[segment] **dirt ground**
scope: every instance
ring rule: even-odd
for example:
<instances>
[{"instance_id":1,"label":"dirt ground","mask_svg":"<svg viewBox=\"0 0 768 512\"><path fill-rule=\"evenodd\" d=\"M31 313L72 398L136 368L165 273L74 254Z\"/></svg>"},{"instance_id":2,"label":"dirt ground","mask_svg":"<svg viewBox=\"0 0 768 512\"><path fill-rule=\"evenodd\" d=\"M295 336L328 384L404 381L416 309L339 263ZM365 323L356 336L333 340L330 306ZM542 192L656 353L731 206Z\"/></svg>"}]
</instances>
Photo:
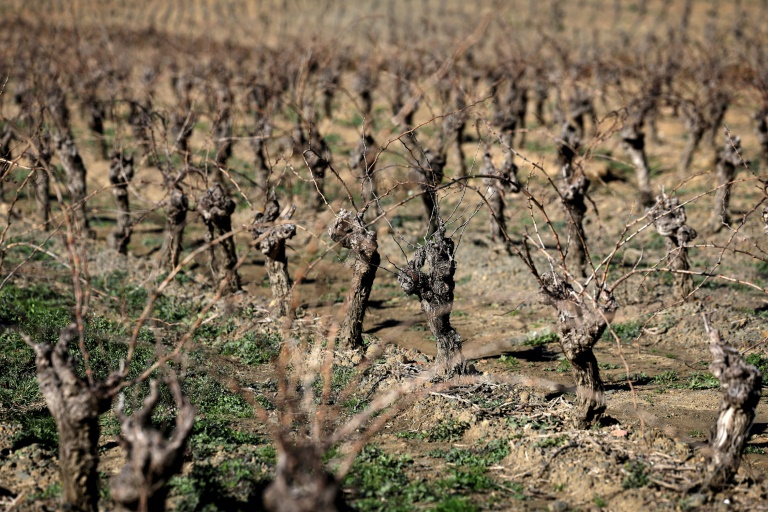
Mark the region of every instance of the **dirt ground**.
<instances>
[{"instance_id":1,"label":"dirt ground","mask_svg":"<svg viewBox=\"0 0 768 512\"><path fill-rule=\"evenodd\" d=\"M749 446L734 486L720 493L699 492L696 486L706 468L709 433L717 415L722 392L707 370L711 359L701 313L709 313L724 339L746 355L766 356L768 333L768 255L757 205L765 198L752 177L767 165L758 161L750 114L753 106L746 101L733 106L724 119L731 133L741 135L749 168L740 171L732 193L735 228L712 235L704 231L712 210L714 149L703 144L687 177L674 168L685 140L683 123L664 110L658 122L660 142L649 146L654 189L675 192L686 204L688 223L700 232L691 249L692 268L717 277L695 276L696 294L686 302L676 300L670 276L660 272L637 273L615 288L619 309L611 326L619 341L606 334L594 349L607 389L607 416L602 424L586 431L573 429L568 419L575 403L575 383L553 334L557 332L555 311L541 303L536 282L520 259L489 239L490 217L479 196L480 183L450 188L441 197L443 211L459 212L450 220L458 245L455 301L451 321L464 340L463 350L478 373L453 387L428 389L376 434L344 486L347 503L359 510L703 510L768 510L768 402L760 400ZM437 350L417 300L402 293L395 274L424 234L425 217L419 200L398 207L375 225L383 262L375 280L363 329L368 343L389 345L351 394L363 401L379 391L425 372ZM329 209L316 215L308 206L308 185L302 181L301 160L287 153L276 168L292 182L283 192L297 205L298 234L289 244L289 266L299 313L294 329L306 335L340 319L351 274L350 266L325 232L344 200L332 200ZM269 315L272 299L262 255L248 246L251 237L243 231L236 236L238 254L252 251L240 268L244 291L215 303L205 323L217 327L233 321L235 330L193 342L189 349L204 355L201 371L236 395L255 394L272 405L276 399L274 361L249 364L222 349L250 332L262 337L276 333L282 324ZM584 164L593 182L586 231L594 264L602 260L629 233L639 234L615 252L608 282L613 283L636 268L651 268L666 256L663 241L646 222L635 200L635 178L615 137L602 144ZM114 223L111 195L103 189L90 201L96 236L87 254L90 276L105 298L97 296L91 314L119 322L136 320L122 315L105 284L108 276L120 271L121 286L153 287L161 273L151 264L162 242L163 215L152 210L162 194L158 172L143 164L131 189L133 207L148 214L145 221L135 230L128 257L107 253L105 240ZM214 500L224 497L219 510L245 510L258 505L245 482L269 477L275 461L261 455L269 432L251 413L225 419L232 430L261 438L211 453L204 462L226 474L237 459L251 465L213 494L190 505L188 483L201 481L203 462L191 450L169 500L171 510L216 510ZM21 426L3 405L0 410L0 505L9 510L56 510L57 452L41 442L19 443ZM201 254L165 294L169 301L193 305L189 317L168 325L152 320L152 332L173 341L215 293L207 271L207 255ZM43 284L61 294L69 294L68 272L54 260L32 261L10 257L0 276L18 289ZM537 233L548 250L555 242L522 194L506 196L509 235L517 244L525 234ZM520 178L543 203L557 230L565 231L565 216L542 172L518 158ZM534 120L519 154L555 175L553 134ZM319 129L334 141L332 148L344 161L358 136L351 107L343 107L334 120L323 120ZM33 220L34 204L27 193L16 205L10 240L44 241ZM100 441L100 471L105 483L125 462L114 431L107 428ZM90 191L108 187L107 167L90 144L84 152ZM250 222L263 200L245 189L232 223L236 228ZM191 213L184 254L202 245L203 225ZM380 141L395 136L382 98L376 104ZM475 171L480 162L477 135L468 128L463 149ZM250 153L245 144L237 144L232 159L249 172ZM45 248L62 259L66 249L58 235ZM200 128L191 144L200 147L210 146L210 134ZM368 482L365 469L372 460L383 474ZM329 178L330 197L344 197L341 186ZM79 137L88 138L83 119L75 119ZM608 129L608 117L590 128L593 132ZM45 411L44 402L29 404L30 411ZM209 2L193 2L202 17ZM607 95L606 104L620 104L622 97ZM422 108L417 117L427 121L432 113ZM476 109L481 118L490 111L483 103ZM455 155L449 154L448 169L456 169ZM279 152L285 141L275 140L274 151ZM166 84L159 97L171 97ZM286 119L277 131L289 132ZM352 181L348 168L340 176ZM395 156L383 163L397 165Z\"/></svg>"}]
</instances>

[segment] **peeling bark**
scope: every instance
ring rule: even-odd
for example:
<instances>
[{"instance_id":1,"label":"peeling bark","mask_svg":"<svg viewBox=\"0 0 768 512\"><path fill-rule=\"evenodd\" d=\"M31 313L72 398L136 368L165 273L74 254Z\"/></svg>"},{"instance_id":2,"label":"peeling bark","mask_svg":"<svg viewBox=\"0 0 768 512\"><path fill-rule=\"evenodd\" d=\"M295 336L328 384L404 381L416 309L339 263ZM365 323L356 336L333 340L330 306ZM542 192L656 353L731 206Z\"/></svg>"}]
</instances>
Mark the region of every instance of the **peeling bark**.
<instances>
[{"instance_id":1,"label":"peeling bark","mask_svg":"<svg viewBox=\"0 0 768 512\"><path fill-rule=\"evenodd\" d=\"M268 274L275 303L274 314L279 317L291 315L293 310L291 289L292 283L288 271L286 251L286 240L296 235L296 225L288 223L295 210L295 205L285 209L281 214L279 205L273 191L265 206L265 211L257 213L252 224L249 228L255 241L259 240L258 247L265 256L265 267Z\"/></svg>"},{"instance_id":2,"label":"peeling bark","mask_svg":"<svg viewBox=\"0 0 768 512\"><path fill-rule=\"evenodd\" d=\"M197 204L197 211L201 216L207 229L206 236L206 242L211 243L214 239L232 233L231 217L236 207L235 203L226 193L220 184L216 184L209 188ZM215 282L228 279L227 289L231 294L241 290L240 278L236 268L237 260L234 238L230 236L219 243L211 246L209 250L211 275Z\"/></svg>"},{"instance_id":3,"label":"peeling bark","mask_svg":"<svg viewBox=\"0 0 768 512\"><path fill-rule=\"evenodd\" d=\"M165 510L165 504L169 489L167 485L171 477L181 471L185 446L195 421L195 410L187 398L182 395L181 388L174 379L170 383L177 407L176 428L169 440L151 424L151 416L157 405L160 396L156 380L150 383L150 393L144 401L142 408L127 418L123 413L123 397L121 396L116 412L121 423L120 442L126 452L126 464L121 471L110 480L111 497L118 506L117 510L124 511L161 512Z\"/></svg>"},{"instance_id":4,"label":"peeling bark","mask_svg":"<svg viewBox=\"0 0 768 512\"><path fill-rule=\"evenodd\" d=\"M271 137L272 129L272 125L266 117L258 119L251 141L251 145L254 155L254 163L256 175L256 184L262 191L267 191L269 178L271 171L269 164L266 148L266 141Z\"/></svg>"},{"instance_id":5,"label":"peeling bark","mask_svg":"<svg viewBox=\"0 0 768 512\"><path fill-rule=\"evenodd\" d=\"M375 232L367 229L362 219L362 215L356 216L342 208L329 230L329 235L333 241L338 243L349 250L354 259L353 276L351 286L345 303L346 313L338 334L338 345L340 349L362 348L363 344L362 334L364 317L376 273L381 260L378 250L377 236Z\"/></svg>"},{"instance_id":6,"label":"peeling bark","mask_svg":"<svg viewBox=\"0 0 768 512\"><path fill-rule=\"evenodd\" d=\"M512 160L512 154L508 153L500 169L495 169L489 148L485 149L483 156L483 166L480 173L483 177L483 184L486 188L486 197L491 210L490 231L490 237L493 242L506 243L506 226L504 214L505 206L504 192L517 193L521 189L517 177L517 167Z\"/></svg>"},{"instance_id":7,"label":"peeling bark","mask_svg":"<svg viewBox=\"0 0 768 512\"><path fill-rule=\"evenodd\" d=\"M729 210L730 196L730 191L736 174L736 170L742 163L741 154L741 141L739 137L729 137L727 133L725 136L725 146L720 153L716 166L717 188L715 192L715 198L713 215L710 221L709 228L712 233L717 233L725 226L730 225L731 219Z\"/></svg>"},{"instance_id":8,"label":"peeling bark","mask_svg":"<svg viewBox=\"0 0 768 512\"><path fill-rule=\"evenodd\" d=\"M571 365L577 382L577 409L574 417L577 428L587 428L601 418L606 408L604 386L600 376L597 362L592 349L607 328L607 321L611 321L618 306L612 296L604 292L594 301L576 293L572 286L555 272L542 273L540 292L545 303L555 308L558 314L558 326L561 347L566 358Z\"/></svg>"},{"instance_id":9,"label":"peeling bark","mask_svg":"<svg viewBox=\"0 0 768 512\"><path fill-rule=\"evenodd\" d=\"M670 197L663 193L657 198L655 206L646 212L647 219L652 221L659 235L665 237L668 264L673 273L675 288L680 298L689 299L694 287L692 275L686 272L691 268L688 257L687 244L698 236L696 231L686 224L687 219L684 207L680 206L678 197Z\"/></svg>"},{"instance_id":10,"label":"peeling bark","mask_svg":"<svg viewBox=\"0 0 768 512\"><path fill-rule=\"evenodd\" d=\"M647 110L641 108L636 115L631 114L626 126L621 130L620 134L622 142L622 146L629 156L635 169L640 197L640 202L644 207L648 207L652 206L654 202L652 194L652 188L650 180L650 175L645 148L645 135L642 128L645 121Z\"/></svg>"},{"instance_id":11,"label":"peeling bark","mask_svg":"<svg viewBox=\"0 0 768 512\"><path fill-rule=\"evenodd\" d=\"M710 351L714 357L709 369L719 380L723 395L719 410L718 418L710 433L710 442L713 452L708 465L706 481L707 486L716 490L721 489L729 483L738 470L743 452L750 436L750 429L754 421L757 407L761 397L762 375L755 366L746 364L740 353L721 339L718 331L712 328L705 317L705 325L710 341Z\"/></svg>"},{"instance_id":12,"label":"peeling bark","mask_svg":"<svg viewBox=\"0 0 768 512\"><path fill-rule=\"evenodd\" d=\"M587 277L588 259L586 244L586 236L583 226L583 222L587 209L585 200L590 183L580 168L574 173L573 160L581 144L576 128L568 122L564 122L561 137L558 141L559 164L561 165L560 176L562 183L560 187L560 192L567 216L568 228L568 241L566 249L566 257L572 271L577 271L580 277Z\"/></svg>"},{"instance_id":13,"label":"peeling bark","mask_svg":"<svg viewBox=\"0 0 768 512\"><path fill-rule=\"evenodd\" d=\"M450 377L467 373L468 367L466 360L462 353L462 339L458 332L451 326L450 319L454 298L456 264L454 243L451 238L445 238L445 226L441 225L431 238L423 246L419 246L413 257L399 273L398 282L406 295L415 295L419 298L422 311L427 320L437 345L437 353L435 361L435 370L439 376ZM429 268L428 274L421 270L426 264Z\"/></svg>"},{"instance_id":14,"label":"peeling bark","mask_svg":"<svg viewBox=\"0 0 768 512\"><path fill-rule=\"evenodd\" d=\"M163 245L159 261L160 268L165 268L170 271L179 264L180 256L182 249L183 235L186 224L186 219L189 205L187 196L183 192L178 186L172 186L169 191L168 196L163 205L166 215L166 226Z\"/></svg>"},{"instance_id":15,"label":"peeling bark","mask_svg":"<svg viewBox=\"0 0 768 512\"><path fill-rule=\"evenodd\" d=\"M59 459L63 500L74 510L82 512L96 512L98 508L98 463L99 415L108 411L111 405L114 391L123 378L119 373L113 373L104 381L90 383L82 379L76 374L73 361L68 352L68 345L78 337L77 325L71 324L61 331L58 343L54 346L44 343L35 343L25 335L25 341L35 351L38 381L41 392L56 423L59 437Z\"/></svg>"},{"instance_id":16,"label":"peeling bark","mask_svg":"<svg viewBox=\"0 0 768 512\"><path fill-rule=\"evenodd\" d=\"M132 227L130 212L128 189L128 185L134 176L134 167L133 156L127 156L122 153L118 153L113 156L109 171L109 175L110 181L113 186L113 193L115 197L117 214L115 229L111 232L108 238L108 246L121 254L127 254L127 247L130 242Z\"/></svg>"}]
</instances>

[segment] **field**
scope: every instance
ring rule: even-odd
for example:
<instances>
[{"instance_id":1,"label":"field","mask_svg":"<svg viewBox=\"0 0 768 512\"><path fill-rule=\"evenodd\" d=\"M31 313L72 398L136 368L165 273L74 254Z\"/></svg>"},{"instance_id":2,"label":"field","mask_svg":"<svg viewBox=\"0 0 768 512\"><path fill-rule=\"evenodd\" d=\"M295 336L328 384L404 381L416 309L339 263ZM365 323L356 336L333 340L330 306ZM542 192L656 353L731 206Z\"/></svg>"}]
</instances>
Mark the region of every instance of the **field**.
<instances>
[{"instance_id":1,"label":"field","mask_svg":"<svg viewBox=\"0 0 768 512\"><path fill-rule=\"evenodd\" d=\"M326 510L768 510L768 412L759 376L768 370L768 34L763 26L768 2L633 1L467 2L440 0L374 2L245 0L27 1L2 1L0 133L0 506L8 510Z\"/></svg>"}]
</instances>

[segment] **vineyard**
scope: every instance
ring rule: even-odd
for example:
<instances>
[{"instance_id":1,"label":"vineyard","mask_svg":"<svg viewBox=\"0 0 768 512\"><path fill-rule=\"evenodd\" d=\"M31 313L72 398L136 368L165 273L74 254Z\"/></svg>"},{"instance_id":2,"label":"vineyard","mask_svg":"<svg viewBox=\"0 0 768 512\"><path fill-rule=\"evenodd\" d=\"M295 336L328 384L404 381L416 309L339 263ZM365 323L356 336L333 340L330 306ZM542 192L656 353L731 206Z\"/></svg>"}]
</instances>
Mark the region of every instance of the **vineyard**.
<instances>
[{"instance_id":1,"label":"vineyard","mask_svg":"<svg viewBox=\"0 0 768 512\"><path fill-rule=\"evenodd\" d=\"M613 0L462 2L455 0L322 1L172 0L5 0L0 9L0 286L0 508L7 510L141 511L522 510L768 510L768 404L762 395L768 357L768 0Z\"/></svg>"}]
</instances>

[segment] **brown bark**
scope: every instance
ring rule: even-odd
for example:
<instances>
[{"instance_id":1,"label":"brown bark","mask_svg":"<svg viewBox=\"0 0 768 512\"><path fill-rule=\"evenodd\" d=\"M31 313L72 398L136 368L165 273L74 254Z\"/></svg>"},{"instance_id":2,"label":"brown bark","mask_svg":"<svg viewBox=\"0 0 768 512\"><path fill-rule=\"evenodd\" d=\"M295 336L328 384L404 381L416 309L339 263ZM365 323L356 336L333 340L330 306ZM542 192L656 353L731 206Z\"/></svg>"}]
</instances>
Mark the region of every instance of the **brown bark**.
<instances>
[{"instance_id":1,"label":"brown bark","mask_svg":"<svg viewBox=\"0 0 768 512\"><path fill-rule=\"evenodd\" d=\"M354 259L353 276L349 292L345 303L346 313L338 334L338 346L343 349L353 348L357 349L363 346L362 334L364 317L376 273L381 260L378 250L377 236L375 232L367 229L362 219L362 215L356 216L342 208L329 231L330 238L349 250Z\"/></svg>"},{"instance_id":2,"label":"brown bark","mask_svg":"<svg viewBox=\"0 0 768 512\"><path fill-rule=\"evenodd\" d=\"M110 181L113 186L113 193L115 197L117 213L116 224L116 228L109 234L108 243L109 247L121 254L127 254L127 247L130 242L132 227L131 222L128 189L128 185L134 176L133 156L126 156L122 153L118 153L113 156L109 172Z\"/></svg>"},{"instance_id":3,"label":"brown bark","mask_svg":"<svg viewBox=\"0 0 768 512\"><path fill-rule=\"evenodd\" d=\"M577 381L577 408L574 419L578 428L586 428L601 418L606 407L604 387L593 351L593 347L602 335L618 306L613 297L604 292L601 298L596 299L597 304L580 294L576 293L572 286L556 273L548 272L541 275L541 293L545 303L555 308L558 314L558 326L561 347L566 358L571 365Z\"/></svg>"},{"instance_id":4,"label":"brown bark","mask_svg":"<svg viewBox=\"0 0 768 512\"><path fill-rule=\"evenodd\" d=\"M197 211L201 216L207 229L205 242L210 243L216 238L231 233L232 229L231 222L231 216L234 212L236 206L233 200L227 196L221 184L217 184L209 188L197 204ZM210 269L215 283L228 278L227 288L230 293L235 293L241 289L240 278L236 268L237 260L234 238L230 236L219 243L211 246L209 250L210 258Z\"/></svg>"},{"instance_id":5,"label":"brown bark","mask_svg":"<svg viewBox=\"0 0 768 512\"><path fill-rule=\"evenodd\" d=\"M683 104L683 112L685 119L686 128L688 132L688 137L680 159L679 168L680 172L687 173L693 160L693 156L701 141L708 127L706 121L697 106L687 102Z\"/></svg>"},{"instance_id":6,"label":"brown bark","mask_svg":"<svg viewBox=\"0 0 768 512\"><path fill-rule=\"evenodd\" d=\"M13 132L10 123L5 123L1 132L0 133L0 158L7 160L12 160L12 151L10 146L13 139ZM7 178L7 174L11 168L11 165L6 162L0 161L0 203L4 202L4 183Z\"/></svg>"},{"instance_id":7,"label":"brown bark","mask_svg":"<svg viewBox=\"0 0 768 512\"><path fill-rule=\"evenodd\" d=\"M583 139L585 134L585 120L587 115L589 115L594 128L595 111L591 95L585 89L577 89L574 94L569 103L569 114L574 123L576 130L576 134L578 138Z\"/></svg>"},{"instance_id":8,"label":"brown bark","mask_svg":"<svg viewBox=\"0 0 768 512\"><path fill-rule=\"evenodd\" d=\"M504 216L505 198L505 192L519 193L520 188L517 176L517 167L512 160L512 154L508 152L500 170L496 168L492 161L490 151L487 147L483 155L483 166L480 172L483 177L483 184L486 188L486 197L491 211L490 230L491 241L499 243L505 243L507 239L506 234L506 225Z\"/></svg>"},{"instance_id":9,"label":"brown bark","mask_svg":"<svg viewBox=\"0 0 768 512\"><path fill-rule=\"evenodd\" d=\"M768 165L768 108L764 108L755 115L756 125L755 131L760 147L760 154L761 164L765 166Z\"/></svg>"},{"instance_id":10,"label":"brown bark","mask_svg":"<svg viewBox=\"0 0 768 512\"><path fill-rule=\"evenodd\" d=\"M264 507L270 512L332 512L339 510L340 490L338 482L325 469L319 447L311 443L298 440L293 445L290 439L280 439L277 448L277 463L275 477L264 492Z\"/></svg>"},{"instance_id":11,"label":"brown bark","mask_svg":"<svg viewBox=\"0 0 768 512\"><path fill-rule=\"evenodd\" d=\"M186 219L189 205L187 197L180 188L175 186L169 190L168 196L163 205L166 215L166 226L163 245L160 256L159 263L159 268L165 268L170 271L179 264L180 256L182 249L183 235L186 224Z\"/></svg>"},{"instance_id":12,"label":"brown bark","mask_svg":"<svg viewBox=\"0 0 768 512\"><path fill-rule=\"evenodd\" d=\"M303 152L303 155L310 171L315 193L313 203L314 209L321 212L326 206L326 200L324 196L325 190L325 174L330 165L330 154L329 149L323 138L315 139L315 144L311 144L309 149Z\"/></svg>"},{"instance_id":13,"label":"brown bark","mask_svg":"<svg viewBox=\"0 0 768 512\"><path fill-rule=\"evenodd\" d=\"M657 197L656 205L645 213L647 218L652 221L659 235L665 237L668 264L673 273L676 290L680 298L689 299L694 287L692 275L685 272L690 269L687 248L687 244L698 236L696 231L686 224L687 219L684 207L680 205L677 197L670 197L663 193Z\"/></svg>"},{"instance_id":14,"label":"brown bark","mask_svg":"<svg viewBox=\"0 0 768 512\"><path fill-rule=\"evenodd\" d=\"M632 163L635 169L640 197L640 202L644 207L648 207L652 206L654 202L652 194L652 188L650 180L650 175L645 148L645 134L642 128L645 121L645 115L647 111L641 109L636 115L631 115L626 126L620 133L623 147L629 156Z\"/></svg>"},{"instance_id":15,"label":"brown bark","mask_svg":"<svg viewBox=\"0 0 768 512\"><path fill-rule=\"evenodd\" d=\"M715 233L720 231L725 226L729 225L731 221L729 209L731 187L736 174L736 170L742 163L741 154L741 142L739 137L729 137L726 133L725 140L725 146L720 153L716 166L717 188L715 192L715 199L713 213L709 227L711 232Z\"/></svg>"},{"instance_id":16,"label":"brown bark","mask_svg":"<svg viewBox=\"0 0 768 512\"><path fill-rule=\"evenodd\" d=\"M170 132L171 140L169 141L171 146L176 148L179 153L186 155L189 150L189 140L192 135L196 121L193 115L187 110L175 111L171 116L171 123Z\"/></svg>"},{"instance_id":17,"label":"brown bark","mask_svg":"<svg viewBox=\"0 0 768 512\"><path fill-rule=\"evenodd\" d=\"M68 345L78 337L77 325L72 324L61 331L58 343L53 347L46 343L34 343L26 336L25 341L35 350L38 382L47 405L56 423L59 437L59 459L63 500L74 510L85 512L96 512L98 508L98 478L97 467L98 461L99 415L110 409L114 390L122 379L120 373L113 373L104 381L92 383L82 379L75 373L73 361L68 352Z\"/></svg>"},{"instance_id":18,"label":"brown bark","mask_svg":"<svg viewBox=\"0 0 768 512\"><path fill-rule=\"evenodd\" d=\"M122 395L116 412L121 423L120 442L126 451L126 464L121 471L110 480L111 496L120 511L161 512L165 510L165 503L169 490L167 485L170 478L181 471L185 446L195 421L195 410L187 398L183 396L179 384L174 380L169 381L177 405L176 429L168 440L163 434L152 425L151 416L157 405L160 395L156 381L150 381L150 393L144 401L142 408L127 418L123 413L123 398Z\"/></svg>"},{"instance_id":19,"label":"brown bark","mask_svg":"<svg viewBox=\"0 0 768 512\"><path fill-rule=\"evenodd\" d=\"M79 225L81 232L87 233L90 238L96 235L89 230L89 225L86 207L86 169L77 147L70 132L66 131L63 135L55 135L54 140L58 155L67 179L67 187L69 191L74 215L74 221Z\"/></svg>"},{"instance_id":20,"label":"brown bark","mask_svg":"<svg viewBox=\"0 0 768 512\"><path fill-rule=\"evenodd\" d=\"M105 136L104 124L105 110L103 102L93 95L88 95L84 100L88 128L95 134L100 150L100 155L103 160L109 160L109 151L107 142Z\"/></svg>"},{"instance_id":21,"label":"brown bark","mask_svg":"<svg viewBox=\"0 0 768 512\"><path fill-rule=\"evenodd\" d=\"M577 153L581 143L577 133L577 128L565 121L561 137L558 141L559 164L561 165L560 176L562 183L560 187L560 192L566 212L566 219L568 223L568 241L566 249L566 255L570 270L577 272L580 277L587 277L588 257L586 246L586 236L583 226L583 222L587 209L585 200L590 183L582 171L573 167L573 159Z\"/></svg>"},{"instance_id":22,"label":"brown bark","mask_svg":"<svg viewBox=\"0 0 768 512\"><path fill-rule=\"evenodd\" d=\"M34 150L26 152L30 160L30 166L33 170L34 174L35 194L37 215L44 230L48 231L50 227L48 224L50 213L50 180L48 172L52 157L52 153L49 147L49 137L42 135L33 138Z\"/></svg>"},{"instance_id":23,"label":"brown bark","mask_svg":"<svg viewBox=\"0 0 768 512\"><path fill-rule=\"evenodd\" d=\"M413 257L399 273L398 282L406 295L415 295L419 298L422 311L427 320L437 345L437 355L435 361L435 369L438 375L446 377L465 374L468 369L466 360L462 353L462 339L458 332L451 326L450 317L453 305L455 284L454 277L456 269L455 248L453 240L445 237L445 225L441 226L423 246L419 246ZM421 270L426 264L429 268L428 274Z\"/></svg>"},{"instance_id":24,"label":"brown bark","mask_svg":"<svg viewBox=\"0 0 768 512\"><path fill-rule=\"evenodd\" d=\"M750 430L756 415L756 408L761 398L762 375L755 366L746 364L739 352L720 339L719 332L711 327L705 318L705 325L710 341L710 351L713 357L713 361L710 366L710 371L719 379L723 395L716 424L712 427L710 435L710 444L713 450L708 467L706 482L707 486L717 490L727 485L738 470L744 449L750 436Z\"/></svg>"},{"instance_id":25,"label":"brown bark","mask_svg":"<svg viewBox=\"0 0 768 512\"><path fill-rule=\"evenodd\" d=\"M288 270L286 251L286 240L296 235L296 225L288 223L295 210L295 205L280 213L280 207L272 191L271 196L268 200L264 212L257 213L252 224L249 228L255 240L259 240L258 247L265 256L265 266L268 274L275 303L274 314L278 317L291 315L293 310L291 289L292 285Z\"/></svg>"},{"instance_id":26,"label":"brown bark","mask_svg":"<svg viewBox=\"0 0 768 512\"><path fill-rule=\"evenodd\" d=\"M267 192L269 177L271 171L266 150L266 141L271 136L272 128L271 124L267 118L263 117L258 119L251 141L251 146L254 154L255 176L255 180L258 187L263 191Z\"/></svg>"},{"instance_id":27,"label":"brown bark","mask_svg":"<svg viewBox=\"0 0 768 512\"><path fill-rule=\"evenodd\" d=\"M151 157L152 147L150 132L152 122L148 107L141 105L137 102L131 101L129 105L129 109L128 122L131 127L131 130L142 155Z\"/></svg>"}]
</instances>

